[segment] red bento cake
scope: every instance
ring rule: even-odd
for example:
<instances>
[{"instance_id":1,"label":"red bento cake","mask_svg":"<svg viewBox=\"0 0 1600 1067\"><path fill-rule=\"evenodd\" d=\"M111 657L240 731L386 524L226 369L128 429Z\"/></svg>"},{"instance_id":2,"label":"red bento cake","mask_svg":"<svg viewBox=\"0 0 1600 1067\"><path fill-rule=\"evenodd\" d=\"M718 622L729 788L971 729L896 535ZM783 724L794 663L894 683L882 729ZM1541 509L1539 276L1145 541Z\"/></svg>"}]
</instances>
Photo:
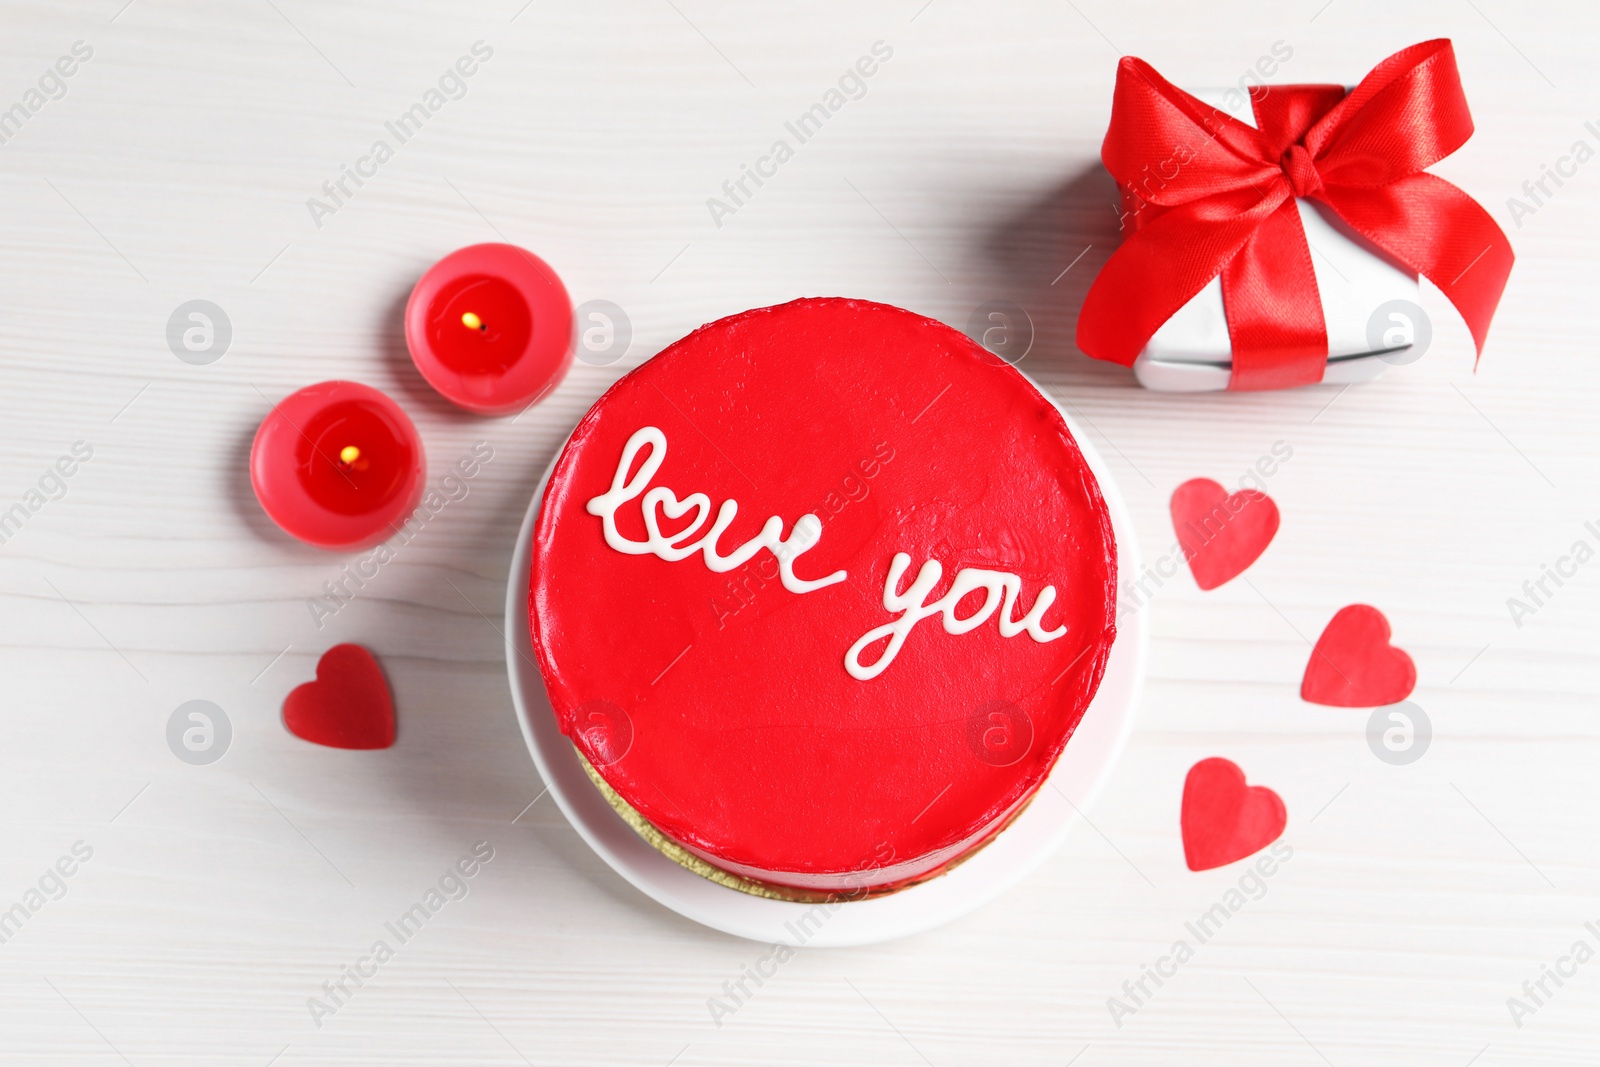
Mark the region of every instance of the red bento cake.
<instances>
[{"instance_id":1,"label":"red bento cake","mask_svg":"<svg viewBox=\"0 0 1600 1067\"><path fill-rule=\"evenodd\" d=\"M951 328L890 305L821 297L737 314L700 328L618 381L581 420L551 471L535 530L529 606L533 645L559 725L617 804L709 867L770 889L846 894L882 891L937 875L998 833L1045 781L1099 687L1114 637L1116 555L1110 520L1096 480L1058 411L1026 378Z\"/></svg>"}]
</instances>

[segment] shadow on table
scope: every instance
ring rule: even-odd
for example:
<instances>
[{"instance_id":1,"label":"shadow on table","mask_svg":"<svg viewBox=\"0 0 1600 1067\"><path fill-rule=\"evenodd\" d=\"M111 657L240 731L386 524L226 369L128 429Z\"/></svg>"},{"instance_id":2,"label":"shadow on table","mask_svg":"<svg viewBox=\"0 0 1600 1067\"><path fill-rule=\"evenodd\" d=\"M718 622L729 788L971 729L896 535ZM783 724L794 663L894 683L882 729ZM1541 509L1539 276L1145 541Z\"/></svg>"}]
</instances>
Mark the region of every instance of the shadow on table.
<instances>
[{"instance_id":1,"label":"shadow on table","mask_svg":"<svg viewBox=\"0 0 1600 1067\"><path fill-rule=\"evenodd\" d=\"M1075 336L1079 312L1094 277L1121 240L1117 186L1105 169L1097 163L1083 168L994 224L980 245L997 273L998 289L1026 310L1035 325L1032 346L1018 368L1068 390L1083 387L1136 387L1128 370L1087 357L1076 347Z\"/></svg>"}]
</instances>

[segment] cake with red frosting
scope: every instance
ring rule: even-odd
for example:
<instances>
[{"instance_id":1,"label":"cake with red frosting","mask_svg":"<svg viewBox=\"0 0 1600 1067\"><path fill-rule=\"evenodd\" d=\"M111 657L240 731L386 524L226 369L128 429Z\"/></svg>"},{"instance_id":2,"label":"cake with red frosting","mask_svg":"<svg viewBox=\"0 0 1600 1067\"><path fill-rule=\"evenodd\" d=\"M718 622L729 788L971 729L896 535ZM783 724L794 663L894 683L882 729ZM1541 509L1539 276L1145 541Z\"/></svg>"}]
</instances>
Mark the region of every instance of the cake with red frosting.
<instances>
[{"instance_id":1,"label":"cake with red frosting","mask_svg":"<svg viewBox=\"0 0 1600 1067\"><path fill-rule=\"evenodd\" d=\"M556 717L609 801L659 848L725 883L771 895L847 895L892 890L939 874L999 833L1043 784L1095 695L1113 642L1116 553L1110 520L1096 480L1057 409L1021 374L948 326L883 304L831 298L802 300L722 318L681 339L616 383L578 424L550 473L535 527L529 602L532 641Z\"/></svg>"}]
</instances>

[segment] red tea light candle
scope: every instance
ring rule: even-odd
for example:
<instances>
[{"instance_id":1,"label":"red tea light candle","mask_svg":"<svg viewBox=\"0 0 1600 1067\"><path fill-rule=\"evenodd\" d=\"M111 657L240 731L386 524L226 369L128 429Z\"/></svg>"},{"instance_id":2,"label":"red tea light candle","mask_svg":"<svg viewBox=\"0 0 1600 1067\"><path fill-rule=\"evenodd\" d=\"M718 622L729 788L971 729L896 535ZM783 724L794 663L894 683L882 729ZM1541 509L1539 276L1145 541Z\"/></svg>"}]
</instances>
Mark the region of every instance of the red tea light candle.
<instances>
[{"instance_id":1,"label":"red tea light candle","mask_svg":"<svg viewBox=\"0 0 1600 1067\"><path fill-rule=\"evenodd\" d=\"M263 508L278 526L297 539L325 548L355 548L377 543L399 527L418 505L424 488L426 464L422 443L411 421L394 401L380 391L356 382L330 381L303 388L281 401L260 424L249 456L252 486Z\"/></svg>"},{"instance_id":2,"label":"red tea light candle","mask_svg":"<svg viewBox=\"0 0 1600 1067\"><path fill-rule=\"evenodd\" d=\"M490 243L464 247L442 258L423 275L409 298L405 315L406 341L414 363L430 385L455 404L482 415L499 415L519 411L560 382L572 360L572 306L566 288L550 266L528 251L509 244Z\"/></svg>"}]
</instances>

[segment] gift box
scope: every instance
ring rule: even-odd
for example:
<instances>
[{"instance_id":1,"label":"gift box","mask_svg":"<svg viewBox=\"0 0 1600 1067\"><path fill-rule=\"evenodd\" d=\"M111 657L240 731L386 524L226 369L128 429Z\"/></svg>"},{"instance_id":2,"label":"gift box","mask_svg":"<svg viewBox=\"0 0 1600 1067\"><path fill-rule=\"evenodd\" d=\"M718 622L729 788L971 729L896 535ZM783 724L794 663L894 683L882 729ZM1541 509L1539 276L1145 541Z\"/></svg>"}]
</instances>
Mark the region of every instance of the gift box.
<instances>
[{"instance_id":1,"label":"gift box","mask_svg":"<svg viewBox=\"0 0 1600 1067\"><path fill-rule=\"evenodd\" d=\"M1307 198L1295 198L1295 207L1305 234L1327 334L1327 364L1321 382L1339 384L1372 380L1393 362L1409 361L1416 336L1419 289L1418 275L1349 226L1324 205ZM1220 273L1157 329L1132 365L1139 384L1154 391L1195 392L1228 390L1232 371L1232 351ZM1195 97L1247 125L1256 127L1252 98L1235 89L1197 90ZM1137 228L1144 208L1136 193L1123 189L1123 224ZM1367 325L1381 307L1387 341L1375 349L1369 341Z\"/></svg>"},{"instance_id":2,"label":"gift box","mask_svg":"<svg viewBox=\"0 0 1600 1067\"><path fill-rule=\"evenodd\" d=\"M1480 352L1514 257L1504 233L1473 199L1424 169L1462 145L1473 130L1448 40L1415 45L1387 59L1357 85L1286 85L1190 94L1171 85L1141 59L1122 60L1102 158L1122 190L1124 242L1096 278L1079 319L1078 344L1090 356L1131 366L1144 387L1166 391L1256 390L1369 380L1391 363L1408 362L1425 346L1429 328L1417 302L1420 275L1436 284L1464 316Z\"/></svg>"}]
</instances>

